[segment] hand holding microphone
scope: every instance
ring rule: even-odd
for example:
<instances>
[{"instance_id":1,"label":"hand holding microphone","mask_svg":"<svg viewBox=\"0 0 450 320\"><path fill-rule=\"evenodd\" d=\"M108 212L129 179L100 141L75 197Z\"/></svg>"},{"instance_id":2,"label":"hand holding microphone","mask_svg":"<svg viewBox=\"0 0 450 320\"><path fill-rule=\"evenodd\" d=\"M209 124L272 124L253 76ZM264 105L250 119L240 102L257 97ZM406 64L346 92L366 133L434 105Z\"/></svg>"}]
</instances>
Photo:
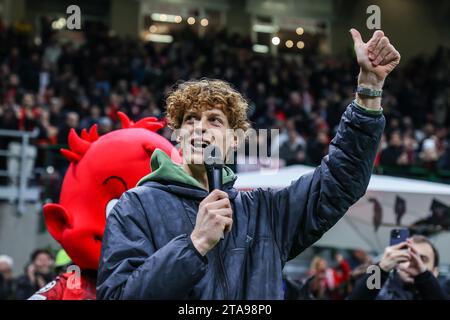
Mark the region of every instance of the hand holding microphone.
<instances>
[{"instance_id":1,"label":"hand holding microphone","mask_svg":"<svg viewBox=\"0 0 450 320\"><path fill-rule=\"evenodd\" d=\"M191 235L191 239L194 245L199 252L204 255L214 247L223 237L224 232L230 232L232 225L232 209L227 193L221 190L222 186L222 177L223 159L221 158L219 149L215 146L209 146L212 148L210 153L206 152L205 165L207 171L210 194L200 203L195 226Z\"/></svg>"}]
</instances>

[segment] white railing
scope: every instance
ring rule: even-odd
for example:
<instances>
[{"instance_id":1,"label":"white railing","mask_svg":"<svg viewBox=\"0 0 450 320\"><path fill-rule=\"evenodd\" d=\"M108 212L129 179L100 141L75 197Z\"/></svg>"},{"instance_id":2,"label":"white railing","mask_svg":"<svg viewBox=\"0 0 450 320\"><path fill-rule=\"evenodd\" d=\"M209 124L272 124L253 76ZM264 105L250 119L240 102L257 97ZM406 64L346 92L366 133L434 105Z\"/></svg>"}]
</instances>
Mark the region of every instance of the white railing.
<instances>
[{"instance_id":1,"label":"white railing","mask_svg":"<svg viewBox=\"0 0 450 320\"><path fill-rule=\"evenodd\" d=\"M17 210L19 214L25 214L25 201L31 199L27 199L28 183L29 179L33 177L34 162L36 155L36 148L30 144L30 140L37 137L39 133L38 128L30 132L26 131L6 130L0 128L0 138L1 140L9 138L18 138L19 142L13 142L9 143L7 149L0 149L0 157L5 157L7 166L6 170L0 170L0 176L9 178L7 185L0 186L0 199L18 203L17 204Z\"/></svg>"}]
</instances>

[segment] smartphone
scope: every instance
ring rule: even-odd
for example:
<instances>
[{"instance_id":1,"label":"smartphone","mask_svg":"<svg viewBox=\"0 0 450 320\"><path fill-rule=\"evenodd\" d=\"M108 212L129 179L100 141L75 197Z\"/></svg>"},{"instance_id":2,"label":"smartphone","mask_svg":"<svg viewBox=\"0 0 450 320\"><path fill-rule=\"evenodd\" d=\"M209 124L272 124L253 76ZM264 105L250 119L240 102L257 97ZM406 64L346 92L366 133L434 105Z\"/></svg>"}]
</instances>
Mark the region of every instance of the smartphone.
<instances>
[{"instance_id":1,"label":"smartphone","mask_svg":"<svg viewBox=\"0 0 450 320\"><path fill-rule=\"evenodd\" d=\"M395 229L391 230L390 242L390 246L392 246L400 243L406 241L409 237L409 230L406 228L402 228L400 229Z\"/></svg>"}]
</instances>

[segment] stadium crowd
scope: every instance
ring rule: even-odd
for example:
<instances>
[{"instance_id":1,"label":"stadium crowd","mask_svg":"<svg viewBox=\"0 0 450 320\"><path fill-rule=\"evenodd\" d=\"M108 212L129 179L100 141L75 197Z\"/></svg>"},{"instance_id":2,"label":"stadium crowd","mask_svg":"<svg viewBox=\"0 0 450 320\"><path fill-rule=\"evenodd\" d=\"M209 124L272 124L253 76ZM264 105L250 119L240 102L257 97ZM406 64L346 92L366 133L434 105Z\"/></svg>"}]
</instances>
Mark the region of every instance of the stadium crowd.
<instances>
[{"instance_id":1,"label":"stadium crowd","mask_svg":"<svg viewBox=\"0 0 450 320\"><path fill-rule=\"evenodd\" d=\"M120 126L116 111L124 111L133 121L149 116L164 117L164 97L178 80L205 77L224 79L232 84L250 100L250 118L255 128L280 128L279 146L280 156L286 166L303 163L317 165L324 156L344 108L353 99L355 78L359 70L351 57L325 57L312 54L273 56L253 52L250 39L220 31L207 33L201 38L189 28L175 34L173 43L165 45L115 37L107 28L100 25L85 29L83 43L62 40L44 21L38 38L25 23L8 26L0 20L0 129L40 131L35 143L40 148L36 166L53 165L63 177L67 162L48 156L48 149L57 154L59 146L67 144L67 138L70 127L79 131L98 123L100 134L104 134ZM448 75L450 70L450 49L440 47L433 56L414 58L403 64L389 78L383 94L383 107L387 125L375 166L407 167L412 165L434 170L450 170L450 145L448 128L450 123L450 88ZM322 257L313 258L308 276L300 280L286 279L286 295L291 298L334 299L370 297L360 289L349 295L372 258L366 252L356 251L345 257L337 255L334 269L329 267ZM13 261L7 256L0 256L0 299L25 299L54 277L54 258L51 252L37 249L32 255L23 275L16 279L12 277ZM403 279L396 278L389 281L397 288L382 291L381 296L415 297L417 290L409 285L399 285ZM387 273L396 268L399 262L385 253L384 282L388 279ZM438 297L436 289L424 287L421 298ZM429 281L432 269L439 262L434 251L434 261L424 281ZM421 264L411 271L422 275L426 271ZM0 149L5 149L10 140L4 139L0 144ZM430 245L425 239L417 238L416 243ZM169 139L170 131L166 128L161 133Z\"/></svg>"},{"instance_id":2,"label":"stadium crowd","mask_svg":"<svg viewBox=\"0 0 450 320\"><path fill-rule=\"evenodd\" d=\"M164 45L114 37L107 28L100 25L84 29L84 43L63 42L48 25L43 24L38 43L29 28L19 24L8 26L0 22L0 40L3 45L0 49L0 128L19 130L39 129L38 146L43 147L66 144L69 129L74 128L79 132L97 122L101 135L118 127L117 111L124 111L133 121L149 115L164 118L164 96L178 80L205 77L220 78L228 81L247 97L251 104L250 117L255 128L279 128L281 133L279 143L280 156L285 165L303 163L316 165L327 152L327 147L346 105L354 96L354 79L357 73L356 65L350 57L326 57L310 54L273 57L253 52L250 40L235 34L229 36L224 32L210 32L201 37L188 28L174 35L174 43ZM450 89L448 76L450 67L450 52L448 48L440 48L431 58L418 57L403 64L389 79L384 91L382 106L388 121L376 165L400 167L419 166L435 170L450 169L449 128ZM37 166L49 163L41 151ZM169 129L162 133L170 138Z\"/></svg>"}]
</instances>

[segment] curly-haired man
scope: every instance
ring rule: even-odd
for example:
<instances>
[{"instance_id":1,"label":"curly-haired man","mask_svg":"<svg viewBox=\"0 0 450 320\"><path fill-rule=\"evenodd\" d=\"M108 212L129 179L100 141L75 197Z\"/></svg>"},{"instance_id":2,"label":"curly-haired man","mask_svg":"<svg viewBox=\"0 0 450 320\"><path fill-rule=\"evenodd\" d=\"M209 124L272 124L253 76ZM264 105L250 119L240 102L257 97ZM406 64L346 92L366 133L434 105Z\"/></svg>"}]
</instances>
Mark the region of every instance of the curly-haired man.
<instances>
[{"instance_id":1,"label":"curly-haired man","mask_svg":"<svg viewBox=\"0 0 450 320\"><path fill-rule=\"evenodd\" d=\"M188 81L178 86L167 98L167 119L171 127L182 131L179 137L184 160L183 165L176 165L162 152L154 152L151 161L152 173L141 180L137 187L125 193L108 216L104 238L97 285L97 298L102 299L283 299L282 268L287 261L315 242L342 217L351 205L365 194L376 153L385 122L381 107L381 91L385 78L399 62L400 56L381 31L376 31L367 43L363 42L358 31L351 29L351 33L360 70L355 100L349 105L343 115L336 135L330 144L329 153L313 173L301 177L286 188L279 190L255 190L241 193L232 187L236 177L226 166L223 171L223 189L208 193L208 178L202 159L205 147L213 143L218 145L224 158L240 141L230 133L230 129L246 130L249 126L246 116L247 103L243 97L226 83L219 80Z\"/></svg>"}]
</instances>

